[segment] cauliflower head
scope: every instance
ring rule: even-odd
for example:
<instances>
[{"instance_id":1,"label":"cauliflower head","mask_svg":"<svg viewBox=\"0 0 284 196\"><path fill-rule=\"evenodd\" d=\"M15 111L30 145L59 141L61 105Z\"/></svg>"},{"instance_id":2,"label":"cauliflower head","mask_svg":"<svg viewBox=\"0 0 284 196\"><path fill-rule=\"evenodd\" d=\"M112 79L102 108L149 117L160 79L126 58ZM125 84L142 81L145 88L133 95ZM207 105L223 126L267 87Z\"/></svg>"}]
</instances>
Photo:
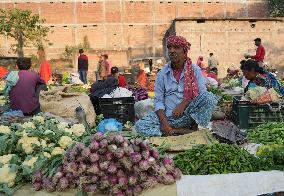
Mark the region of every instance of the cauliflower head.
<instances>
[{"instance_id":1,"label":"cauliflower head","mask_svg":"<svg viewBox=\"0 0 284 196\"><path fill-rule=\"evenodd\" d=\"M21 125L24 129L30 128L35 129L36 128L33 122L25 122L25 123Z\"/></svg>"},{"instance_id":2,"label":"cauliflower head","mask_svg":"<svg viewBox=\"0 0 284 196\"><path fill-rule=\"evenodd\" d=\"M1 156L0 157L0 163L4 165L10 162L11 159L13 158L14 154L9 154Z\"/></svg>"},{"instance_id":3,"label":"cauliflower head","mask_svg":"<svg viewBox=\"0 0 284 196\"><path fill-rule=\"evenodd\" d=\"M66 136L63 136L59 139L58 144L59 144L61 148L65 149L73 143L73 141L70 137Z\"/></svg>"},{"instance_id":4,"label":"cauliflower head","mask_svg":"<svg viewBox=\"0 0 284 196\"><path fill-rule=\"evenodd\" d=\"M30 157L32 158L27 158L22 164L22 165L27 166L28 166L33 169L34 167L34 163L37 161L38 157Z\"/></svg>"},{"instance_id":5,"label":"cauliflower head","mask_svg":"<svg viewBox=\"0 0 284 196\"><path fill-rule=\"evenodd\" d=\"M66 151L65 150L59 147L56 147L52 150L51 155L54 156L60 154L62 154Z\"/></svg>"},{"instance_id":6,"label":"cauliflower head","mask_svg":"<svg viewBox=\"0 0 284 196\"><path fill-rule=\"evenodd\" d=\"M7 135L11 133L11 131L9 127L7 126L0 125L0 133L7 134Z\"/></svg>"},{"instance_id":7,"label":"cauliflower head","mask_svg":"<svg viewBox=\"0 0 284 196\"><path fill-rule=\"evenodd\" d=\"M59 122L61 123L57 124L57 128L60 129L64 129L68 127L68 123L64 122Z\"/></svg>"},{"instance_id":8,"label":"cauliflower head","mask_svg":"<svg viewBox=\"0 0 284 196\"><path fill-rule=\"evenodd\" d=\"M30 137L24 136L18 141L18 145L22 145L22 147L26 154L30 154L32 153L34 149L32 145L34 144L38 146L40 146L41 145L38 138L36 137Z\"/></svg>"},{"instance_id":9,"label":"cauliflower head","mask_svg":"<svg viewBox=\"0 0 284 196\"><path fill-rule=\"evenodd\" d=\"M74 124L71 128L73 134L78 137L82 136L85 132L85 128L83 124Z\"/></svg>"},{"instance_id":10,"label":"cauliflower head","mask_svg":"<svg viewBox=\"0 0 284 196\"><path fill-rule=\"evenodd\" d=\"M44 124L45 120L44 117L40 116L35 116L32 118L34 122L35 121L36 121L40 123L40 124Z\"/></svg>"},{"instance_id":11,"label":"cauliflower head","mask_svg":"<svg viewBox=\"0 0 284 196\"><path fill-rule=\"evenodd\" d=\"M14 166L15 165L10 164L6 164L1 168L0 169L0 174L1 172L0 179L0 185L1 183L6 184L10 187L11 187L15 184L15 180L17 175L17 170L12 169L10 168Z\"/></svg>"}]
</instances>

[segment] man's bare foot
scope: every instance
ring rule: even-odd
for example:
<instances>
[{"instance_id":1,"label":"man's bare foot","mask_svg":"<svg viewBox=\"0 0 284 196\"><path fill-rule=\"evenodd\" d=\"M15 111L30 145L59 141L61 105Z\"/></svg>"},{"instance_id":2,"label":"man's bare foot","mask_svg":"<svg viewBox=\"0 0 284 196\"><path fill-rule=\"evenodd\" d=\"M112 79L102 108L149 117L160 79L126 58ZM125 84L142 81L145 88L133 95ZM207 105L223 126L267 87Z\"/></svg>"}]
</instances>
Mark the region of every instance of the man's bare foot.
<instances>
[{"instance_id":1,"label":"man's bare foot","mask_svg":"<svg viewBox=\"0 0 284 196\"><path fill-rule=\"evenodd\" d=\"M190 130L191 129L195 131L198 131L199 130L198 125L195 121L191 124Z\"/></svg>"}]
</instances>

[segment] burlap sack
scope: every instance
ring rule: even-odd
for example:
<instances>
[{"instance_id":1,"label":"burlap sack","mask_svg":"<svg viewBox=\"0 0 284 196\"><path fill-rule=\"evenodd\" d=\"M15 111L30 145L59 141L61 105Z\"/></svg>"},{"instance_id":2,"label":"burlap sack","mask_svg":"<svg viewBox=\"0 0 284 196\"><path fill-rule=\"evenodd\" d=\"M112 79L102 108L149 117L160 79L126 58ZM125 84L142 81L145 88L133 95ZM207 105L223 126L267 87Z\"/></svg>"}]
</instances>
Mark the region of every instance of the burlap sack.
<instances>
[{"instance_id":1,"label":"burlap sack","mask_svg":"<svg viewBox=\"0 0 284 196\"><path fill-rule=\"evenodd\" d=\"M41 109L44 112L48 112L54 115L69 119L76 119L76 114L75 109L79 106L81 106L84 110L86 114L86 119L90 126L93 126L95 122L96 115L92 104L88 95L84 93L69 93L68 90L69 87L56 87L54 90L50 91L42 91L40 95L40 99Z\"/></svg>"},{"instance_id":2,"label":"burlap sack","mask_svg":"<svg viewBox=\"0 0 284 196\"><path fill-rule=\"evenodd\" d=\"M163 145L167 146L167 151L170 152L176 152L185 151L191 149L196 145L201 144L208 144L216 142L215 138L211 135L209 130L205 129L188 134L177 136L157 137L153 137L149 138L150 143L151 143L155 146L163 146Z\"/></svg>"}]
</instances>

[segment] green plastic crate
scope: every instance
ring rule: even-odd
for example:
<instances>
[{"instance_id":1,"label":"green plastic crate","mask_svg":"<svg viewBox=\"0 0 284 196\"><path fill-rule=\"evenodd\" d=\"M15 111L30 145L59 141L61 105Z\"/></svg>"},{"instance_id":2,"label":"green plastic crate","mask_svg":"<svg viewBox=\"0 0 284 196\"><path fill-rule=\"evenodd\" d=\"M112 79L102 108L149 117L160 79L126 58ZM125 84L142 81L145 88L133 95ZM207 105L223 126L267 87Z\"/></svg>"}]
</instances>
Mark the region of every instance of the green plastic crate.
<instances>
[{"instance_id":1,"label":"green plastic crate","mask_svg":"<svg viewBox=\"0 0 284 196\"><path fill-rule=\"evenodd\" d=\"M276 103L274 104L270 104L270 108L269 105L261 105L251 104L250 102L244 101L240 101L240 97L234 97L233 102L233 116L232 114L233 121L240 129L244 129L253 128L261 124L263 124L269 122L283 122L284 120L284 107L278 106L280 105Z\"/></svg>"}]
</instances>

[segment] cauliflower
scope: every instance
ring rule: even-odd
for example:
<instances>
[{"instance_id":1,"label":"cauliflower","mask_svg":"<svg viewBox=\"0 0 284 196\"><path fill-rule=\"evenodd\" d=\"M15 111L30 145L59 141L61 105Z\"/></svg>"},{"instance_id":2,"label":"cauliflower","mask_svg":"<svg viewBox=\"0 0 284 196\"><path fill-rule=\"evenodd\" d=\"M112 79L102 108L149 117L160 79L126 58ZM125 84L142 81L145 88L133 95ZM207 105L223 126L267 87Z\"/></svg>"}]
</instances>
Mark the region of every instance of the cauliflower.
<instances>
[{"instance_id":1,"label":"cauliflower","mask_svg":"<svg viewBox=\"0 0 284 196\"><path fill-rule=\"evenodd\" d=\"M59 139L58 144L59 144L61 148L65 149L73 143L73 141L70 137L66 136L63 136Z\"/></svg>"},{"instance_id":2,"label":"cauliflower","mask_svg":"<svg viewBox=\"0 0 284 196\"><path fill-rule=\"evenodd\" d=\"M64 122L59 122L61 123L57 124L57 128L60 129L64 129L68 127L68 123Z\"/></svg>"},{"instance_id":3,"label":"cauliflower","mask_svg":"<svg viewBox=\"0 0 284 196\"><path fill-rule=\"evenodd\" d=\"M7 126L0 125L0 133L6 134L10 134L11 132L10 128Z\"/></svg>"},{"instance_id":4,"label":"cauliflower","mask_svg":"<svg viewBox=\"0 0 284 196\"><path fill-rule=\"evenodd\" d=\"M34 166L34 163L37 161L38 157L33 157L29 158L29 159L24 161L22 164L22 165L31 167L33 170Z\"/></svg>"},{"instance_id":5,"label":"cauliflower","mask_svg":"<svg viewBox=\"0 0 284 196\"><path fill-rule=\"evenodd\" d=\"M85 132L85 128L83 124L74 124L71 128L73 134L78 137L82 136Z\"/></svg>"},{"instance_id":6,"label":"cauliflower","mask_svg":"<svg viewBox=\"0 0 284 196\"><path fill-rule=\"evenodd\" d=\"M10 154L6 155L0 156L0 163L4 165L5 164L9 163L12 158L14 155L15 154Z\"/></svg>"},{"instance_id":7,"label":"cauliflower","mask_svg":"<svg viewBox=\"0 0 284 196\"><path fill-rule=\"evenodd\" d=\"M40 116L35 116L32 118L34 122L35 121L36 121L42 124L44 124L45 120L44 121L44 117Z\"/></svg>"},{"instance_id":8,"label":"cauliflower","mask_svg":"<svg viewBox=\"0 0 284 196\"><path fill-rule=\"evenodd\" d=\"M6 164L1 168L0 169L0 174L1 172L0 179L0 184L3 183L7 184L10 188L11 187L15 184L15 180L17 175L17 169L13 169L17 167L16 165L10 164Z\"/></svg>"},{"instance_id":9,"label":"cauliflower","mask_svg":"<svg viewBox=\"0 0 284 196\"><path fill-rule=\"evenodd\" d=\"M33 122L25 122L25 123L21 125L24 129L31 128L35 129L35 124L34 126Z\"/></svg>"},{"instance_id":10,"label":"cauliflower","mask_svg":"<svg viewBox=\"0 0 284 196\"><path fill-rule=\"evenodd\" d=\"M52 151L51 154L52 156L60 154L62 154L66 151L65 150L59 147L55 147Z\"/></svg>"},{"instance_id":11,"label":"cauliflower","mask_svg":"<svg viewBox=\"0 0 284 196\"><path fill-rule=\"evenodd\" d=\"M43 152L43 156L49 158L52 156L47 152Z\"/></svg>"},{"instance_id":12,"label":"cauliflower","mask_svg":"<svg viewBox=\"0 0 284 196\"><path fill-rule=\"evenodd\" d=\"M37 137L30 137L24 136L18 141L18 145L22 145L22 147L26 154L31 154L33 151L34 150L32 145L34 144L38 146L40 146L41 145Z\"/></svg>"}]
</instances>

